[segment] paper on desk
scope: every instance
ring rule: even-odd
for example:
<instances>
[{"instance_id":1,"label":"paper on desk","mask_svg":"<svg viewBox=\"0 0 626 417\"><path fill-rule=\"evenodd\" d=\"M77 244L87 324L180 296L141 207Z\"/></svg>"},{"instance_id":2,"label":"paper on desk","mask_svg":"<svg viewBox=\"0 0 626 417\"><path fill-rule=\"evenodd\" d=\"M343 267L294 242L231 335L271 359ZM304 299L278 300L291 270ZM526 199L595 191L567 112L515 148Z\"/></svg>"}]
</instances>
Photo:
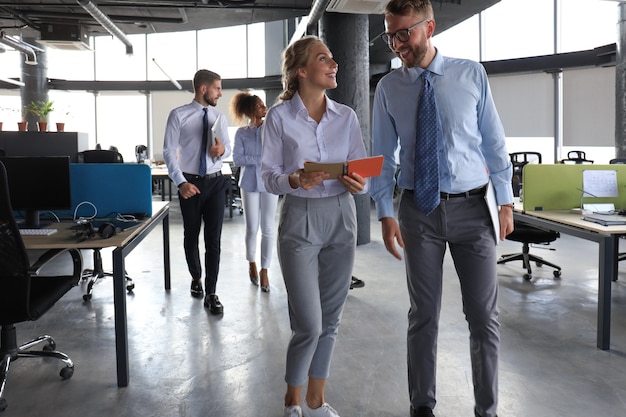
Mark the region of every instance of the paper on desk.
<instances>
[{"instance_id":1,"label":"paper on desk","mask_svg":"<svg viewBox=\"0 0 626 417\"><path fill-rule=\"evenodd\" d=\"M583 196L600 197L618 197L617 174L617 170L583 170Z\"/></svg>"}]
</instances>

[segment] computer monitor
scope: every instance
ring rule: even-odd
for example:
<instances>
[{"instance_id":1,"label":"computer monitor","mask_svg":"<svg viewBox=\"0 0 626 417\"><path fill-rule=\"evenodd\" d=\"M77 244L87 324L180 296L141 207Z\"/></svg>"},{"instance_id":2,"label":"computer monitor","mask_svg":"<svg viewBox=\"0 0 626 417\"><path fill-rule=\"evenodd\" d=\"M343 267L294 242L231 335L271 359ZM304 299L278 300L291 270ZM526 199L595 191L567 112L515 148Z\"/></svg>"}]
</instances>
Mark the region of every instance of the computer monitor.
<instances>
[{"instance_id":1,"label":"computer monitor","mask_svg":"<svg viewBox=\"0 0 626 417\"><path fill-rule=\"evenodd\" d=\"M39 212L45 210L70 210L72 207L70 177L70 156L50 156L40 157L15 156L11 157L0 157L0 161L6 166L11 206L15 210L24 212L24 221L17 224L21 228L41 228Z\"/></svg>"}]
</instances>

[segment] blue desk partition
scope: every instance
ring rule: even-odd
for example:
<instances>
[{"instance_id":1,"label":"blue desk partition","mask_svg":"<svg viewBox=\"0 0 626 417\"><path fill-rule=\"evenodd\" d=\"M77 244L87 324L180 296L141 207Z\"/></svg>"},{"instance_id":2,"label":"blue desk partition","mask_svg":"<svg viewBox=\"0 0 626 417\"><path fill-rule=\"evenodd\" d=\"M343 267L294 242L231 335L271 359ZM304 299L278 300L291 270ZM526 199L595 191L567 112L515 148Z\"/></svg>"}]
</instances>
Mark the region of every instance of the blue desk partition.
<instances>
[{"instance_id":1,"label":"blue desk partition","mask_svg":"<svg viewBox=\"0 0 626 417\"><path fill-rule=\"evenodd\" d=\"M618 192L618 197L610 198L595 198L587 195L582 199L582 203L613 203L616 209L626 209L626 165L620 164L605 165L597 164L590 165L542 164L527 164L523 169L523 210L560 210L580 207L583 184L583 170L613 170L617 172Z\"/></svg>"},{"instance_id":2,"label":"blue desk partition","mask_svg":"<svg viewBox=\"0 0 626 417\"><path fill-rule=\"evenodd\" d=\"M127 214L136 213L144 213L148 216L152 216L152 184L150 166L143 164L70 164L70 171L72 206L72 211L54 211L61 218L71 218L76 207L82 202L91 202L97 209L97 217L113 217L115 213ZM82 204L77 213L77 216L92 217L95 209L88 204Z\"/></svg>"}]
</instances>

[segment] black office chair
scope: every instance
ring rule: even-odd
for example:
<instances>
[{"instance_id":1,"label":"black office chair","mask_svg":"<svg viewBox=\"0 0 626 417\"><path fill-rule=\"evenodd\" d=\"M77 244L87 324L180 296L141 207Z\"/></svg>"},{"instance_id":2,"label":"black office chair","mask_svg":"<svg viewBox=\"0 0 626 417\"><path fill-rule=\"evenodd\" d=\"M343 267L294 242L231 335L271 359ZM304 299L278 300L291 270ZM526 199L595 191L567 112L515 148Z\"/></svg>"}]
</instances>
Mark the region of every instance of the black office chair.
<instances>
[{"instance_id":1,"label":"black office chair","mask_svg":"<svg viewBox=\"0 0 626 417\"><path fill-rule=\"evenodd\" d=\"M66 293L79 282L82 265L82 259L79 251L75 249L56 249L47 251L37 259L32 266L13 215L13 211L10 203L6 169L0 161L0 254L0 322L1 326L0 349L0 411L7 409L7 402L3 397L10 365L19 358L36 357L56 358L66 363L60 372L61 379L69 379L73 375L74 367L73 363L67 355L56 350L56 341L50 336L44 335L18 346L15 323L37 320L45 313ZM45 266L54 259L61 263L61 256L67 257L72 264L72 275L52 276L44 275ZM44 342L47 343L41 351L30 350L34 346Z\"/></svg>"},{"instance_id":2,"label":"black office chair","mask_svg":"<svg viewBox=\"0 0 626 417\"><path fill-rule=\"evenodd\" d=\"M586 155L584 151L573 150L575 151L569 151L566 158L560 160L559 163L564 164L593 164L595 161L586 159Z\"/></svg>"},{"instance_id":3,"label":"black office chair","mask_svg":"<svg viewBox=\"0 0 626 417\"><path fill-rule=\"evenodd\" d=\"M123 163L123 157L118 151L110 150L94 149L96 150L88 150L77 153L77 163Z\"/></svg>"},{"instance_id":4,"label":"black office chair","mask_svg":"<svg viewBox=\"0 0 626 417\"><path fill-rule=\"evenodd\" d=\"M87 291L83 296L84 301L89 301L92 297L93 291L93 287L100 278L113 275L112 271L104 271L102 261L101 249L97 248L93 248L93 269L85 269L82 274L82 280L89 280L87 287ZM80 163L123 163L123 157L118 151L96 149L79 152L77 155L77 161ZM125 274L127 291L131 292L135 286L132 278Z\"/></svg>"},{"instance_id":5,"label":"black office chair","mask_svg":"<svg viewBox=\"0 0 626 417\"><path fill-rule=\"evenodd\" d=\"M529 252L530 244L541 244L546 245L554 241L561 236L559 233L516 221L514 223L514 231L505 238L508 240L519 242L523 244L521 253L515 253L502 255L496 263L503 264L512 261L523 261L523 268L527 271L523 276L525 280L530 280L532 276L531 262L535 262L536 266L540 267L546 265L554 268L553 274L556 278L561 276L561 267ZM524 166L530 163L541 163L541 154L537 152L515 152L510 154L511 161L513 166L513 176L512 180L513 186L514 194L517 198L522 187L523 179L522 175Z\"/></svg>"}]
</instances>

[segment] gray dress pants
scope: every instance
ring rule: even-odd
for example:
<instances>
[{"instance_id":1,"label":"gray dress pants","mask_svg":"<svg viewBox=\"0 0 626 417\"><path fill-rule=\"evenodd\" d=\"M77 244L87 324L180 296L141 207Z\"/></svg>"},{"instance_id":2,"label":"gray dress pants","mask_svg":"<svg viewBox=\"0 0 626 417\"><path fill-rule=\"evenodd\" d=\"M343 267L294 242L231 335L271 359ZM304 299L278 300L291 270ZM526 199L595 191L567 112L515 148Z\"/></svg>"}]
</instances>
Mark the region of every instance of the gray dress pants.
<instances>
[{"instance_id":1,"label":"gray dress pants","mask_svg":"<svg viewBox=\"0 0 626 417\"><path fill-rule=\"evenodd\" d=\"M332 354L344 305L349 289L356 247L356 232L357 228L354 198L347 192L334 197L322 198L303 198L286 195L281 208L278 235L278 256L288 296L289 314L292 333L287 352L285 381L292 386L302 386L306 381L308 376L321 379L328 379Z\"/></svg>"},{"instance_id":2,"label":"gray dress pants","mask_svg":"<svg viewBox=\"0 0 626 417\"><path fill-rule=\"evenodd\" d=\"M470 354L474 388L475 410L481 417L495 417L497 408L499 331L497 297L496 249L492 223L484 197L480 195L443 200L438 208L427 217L417 207L413 199L413 193L405 191L402 196L398 215L401 232L405 245L404 252L410 301L407 341L409 389L411 405L416 409L421 406L435 407L436 399L436 363L437 341L442 292L442 265L447 246L449 246L460 284L464 314L469 327Z\"/></svg>"}]
</instances>

